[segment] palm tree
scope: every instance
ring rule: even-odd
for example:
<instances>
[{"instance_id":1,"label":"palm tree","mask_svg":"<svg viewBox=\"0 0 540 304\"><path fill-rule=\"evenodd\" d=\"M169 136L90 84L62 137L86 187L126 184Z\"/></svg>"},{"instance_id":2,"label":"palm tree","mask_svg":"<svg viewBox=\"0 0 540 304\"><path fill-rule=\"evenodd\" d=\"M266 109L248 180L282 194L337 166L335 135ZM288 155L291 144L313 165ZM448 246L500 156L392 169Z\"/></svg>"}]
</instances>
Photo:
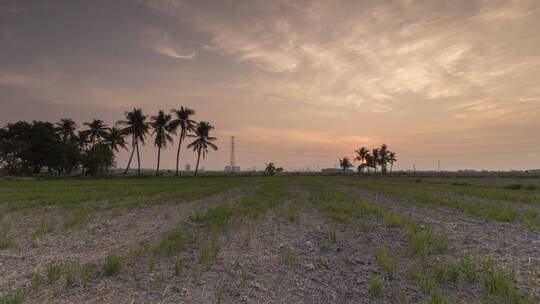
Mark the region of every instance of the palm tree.
<instances>
[{"instance_id":1,"label":"palm tree","mask_svg":"<svg viewBox=\"0 0 540 304\"><path fill-rule=\"evenodd\" d=\"M169 114L165 114L163 110L160 110L156 116L151 116L151 125L153 129L152 135L156 136L155 137L154 144L158 149L158 156L157 161L156 176L159 176L160 160L160 153L162 148L166 148L167 143L172 143L173 139L170 132L175 130L170 127L171 115Z\"/></svg>"},{"instance_id":2,"label":"palm tree","mask_svg":"<svg viewBox=\"0 0 540 304\"><path fill-rule=\"evenodd\" d=\"M176 118L171 121L170 124L171 128L175 130L179 127L181 129L176 159L176 170L175 175L178 176L179 166L179 157L182 143L188 133L194 130L196 123L195 121L190 119L191 116L195 114L195 111L186 107L181 106L178 110L174 109L170 109Z\"/></svg>"},{"instance_id":3,"label":"palm tree","mask_svg":"<svg viewBox=\"0 0 540 304\"><path fill-rule=\"evenodd\" d=\"M360 162L360 166L359 164L358 169L359 172L363 172L363 170L367 163L367 157L369 154L370 153L369 150L364 147L362 147L354 152L358 153L355 159Z\"/></svg>"},{"instance_id":4,"label":"palm tree","mask_svg":"<svg viewBox=\"0 0 540 304\"><path fill-rule=\"evenodd\" d=\"M112 150L118 152L120 148L127 149L127 143L125 139L125 135L123 131L114 125L112 128L110 128L108 133L105 138L105 142L111 149Z\"/></svg>"},{"instance_id":5,"label":"palm tree","mask_svg":"<svg viewBox=\"0 0 540 304\"><path fill-rule=\"evenodd\" d=\"M193 148L193 151L196 151L198 154L195 173L193 174L196 176L198 172L198 168L201 154L201 152L204 160L206 153L208 153L208 146L214 150L218 150L218 147L212 142L218 138L209 136L209 131L215 128L208 122L201 121L201 122L197 124L194 135L189 135L190 137L194 137L197 139L188 145L188 148Z\"/></svg>"},{"instance_id":6,"label":"palm tree","mask_svg":"<svg viewBox=\"0 0 540 304\"><path fill-rule=\"evenodd\" d=\"M397 161L396 157L396 153L395 152L391 152L390 151L388 160L390 163L391 167L390 172L392 173L394 161L395 162Z\"/></svg>"},{"instance_id":7,"label":"palm tree","mask_svg":"<svg viewBox=\"0 0 540 304\"><path fill-rule=\"evenodd\" d=\"M378 148L374 148L366 157L366 165L368 168L368 174L369 172L369 168L373 168L375 171L376 174L377 172L377 167L380 163L379 156L379 150Z\"/></svg>"},{"instance_id":8,"label":"palm tree","mask_svg":"<svg viewBox=\"0 0 540 304\"><path fill-rule=\"evenodd\" d=\"M78 132L77 141L78 145L81 150L85 150L87 149L89 144L90 144L89 139L88 140L89 134L85 131L80 131Z\"/></svg>"},{"instance_id":9,"label":"palm tree","mask_svg":"<svg viewBox=\"0 0 540 304\"><path fill-rule=\"evenodd\" d=\"M93 119L92 122L86 122L83 124L89 128L89 129L85 131L83 131L87 133L88 139L90 142L92 147L94 147L97 140L97 142L99 142L106 137L109 128L107 126L102 120L98 119Z\"/></svg>"},{"instance_id":10,"label":"palm tree","mask_svg":"<svg viewBox=\"0 0 540 304\"><path fill-rule=\"evenodd\" d=\"M381 167L381 172L384 174L386 174L387 170L387 164L389 160L389 154L390 152L386 144L382 144L380 148L378 148L378 158L379 164Z\"/></svg>"},{"instance_id":11,"label":"palm tree","mask_svg":"<svg viewBox=\"0 0 540 304\"><path fill-rule=\"evenodd\" d=\"M140 174L140 163L139 142L143 144L150 127L146 121L147 117L146 115L143 115L141 108L133 108L133 111L125 111L126 120L121 120L117 122L119 125L123 125L126 127L121 130L126 135L131 135L132 139L132 152L126 168L124 174L128 172L132 159L135 150L137 151L138 169L137 173Z\"/></svg>"},{"instance_id":12,"label":"palm tree","mask_svg":"<svg viewBox=\"0 0 540 304\"><path fill-rule=\"evenodd\" d=\"M266 166L264 171L266 175L268 175L273 176L275 173L277 169L275 166L276 165L272 162L264 164L266 165Z\"/></svg>"},{"instance_id":13,"label":"palm tree","mask_svg":"<svg viewBox=\"0 0 540 304\"><path fill-rule=\"evenodd\" d=\"M56 122L56 128L55 126L56 135L64 142L69 142L67 141L73 142L75 141L77 137L75 133L77 128L77 124L72 119L68 118L63 118L58 122Z\"/></svg>"},{"instance_id":14,"label":"palm tree","mask_svg":"<svg viewBox=\"0 0 540 304\"><path fill-rule=\"evenodd\" d=\"M347 157L343 157L345 158L339 159L339 164L340 166L343 170L343 174L345 174L347 169L352 167L352 164L349 158Z\"/></svg>"}]
</instances>

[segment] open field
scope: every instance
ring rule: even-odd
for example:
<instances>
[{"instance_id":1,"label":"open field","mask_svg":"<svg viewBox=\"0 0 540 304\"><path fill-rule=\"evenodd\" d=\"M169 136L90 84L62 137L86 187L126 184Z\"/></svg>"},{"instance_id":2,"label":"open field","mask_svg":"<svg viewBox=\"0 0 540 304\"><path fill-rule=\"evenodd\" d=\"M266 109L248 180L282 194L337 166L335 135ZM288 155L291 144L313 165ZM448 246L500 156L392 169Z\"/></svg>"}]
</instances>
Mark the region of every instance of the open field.
<instances>
[{"instance_id":1,"label":"open field","mask_svg":"<svg viewBox=\"0 0 540 304\"><path fill-rule=\"evenodd\" d=\"M134 178L0 181L0 303L235 303L539 303L540 297L540 178L407 178L403 177L367 178L332 176L281 176L276 177Z\"/></svg>"}]
</instances>

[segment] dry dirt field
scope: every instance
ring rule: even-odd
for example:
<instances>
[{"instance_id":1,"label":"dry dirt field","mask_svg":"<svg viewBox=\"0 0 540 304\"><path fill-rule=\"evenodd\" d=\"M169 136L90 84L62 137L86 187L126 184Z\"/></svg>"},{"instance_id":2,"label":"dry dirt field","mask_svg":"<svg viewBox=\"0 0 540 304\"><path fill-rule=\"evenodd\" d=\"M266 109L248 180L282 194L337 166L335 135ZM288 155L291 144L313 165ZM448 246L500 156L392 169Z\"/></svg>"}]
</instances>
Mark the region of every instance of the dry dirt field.
<instances>
[{"instance_id":1,"label":"dry dirt field","mask_svg":"<svg viewBox=\"0 0 540 304\"><path fill-rule=\"evenodd\" d=\"M88 180L0 180L0 304L16 303L540 303L540 179L479 178L303 177L277 177L135 178Z\"/></svg>"}]
</instances>

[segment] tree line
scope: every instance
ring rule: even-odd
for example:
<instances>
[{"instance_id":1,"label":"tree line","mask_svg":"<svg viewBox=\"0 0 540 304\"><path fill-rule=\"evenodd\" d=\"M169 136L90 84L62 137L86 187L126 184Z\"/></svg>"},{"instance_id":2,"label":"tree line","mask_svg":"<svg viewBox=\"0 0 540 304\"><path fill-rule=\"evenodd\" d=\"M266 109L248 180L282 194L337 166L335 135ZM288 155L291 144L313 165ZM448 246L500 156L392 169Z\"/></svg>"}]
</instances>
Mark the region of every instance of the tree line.
<instances>
[{"instance_id":1,"label":"tree line","mask_svg":"<svg viewBox=\"0 0 540 304\"><path fill-rule=\"evenodd\" d=\"M376 174L379 166L383 175L387 173L388 165L390 165L390 172L392 172L393 164L397 161L395 152L389 150L387 144L382 144L380 147L370 150L364 147L362 147L355 151L356 155L353 160L360 162L357 168L358 173L363 173L365 168L369 174L370 169L373 169ZM345 174L347 169L352 168L353 164L348 156L341 159L339 159L339 164Z\"/></svg>"},{"instance_id":2,"label":"tree line","mask_svg":"<svg viewBox=\"0 0 540 304\"><path fill-rule=\"evenodd\" d=\"M141 108L134 108L130 111L125 111L125 119L117 121L113 126L108 126L103 120L95 119L89 122L84 122L81 130L75 121L69 118L64 118L55 123L39 121L28 122L22 121L11 123L0 129L0 167L4 168L11 174L17 175L41 173L45 168L49 174L69 174L76 170L81 170L85 174L102 174L108 172L115 164L115 153L122 149L131 150L129 161L123 173L129 172L135 153L137 160L137 174L141 174L140 146L144 144L148 135L152 135L154 139L154 145L157 149L156 175L160 175L160 162L162 150L173 143L174 138L178 133L178 145L176 155L176 165L175 176L179 173L180 152L183 142L189 137L195 139L186 146L197 153L197 162L194 174L197 175L201 156L205 158L210 149L217 150L217 146L213 143L217 138L209 135L214 128L209 122L203 121L197 122L191 118L196 114L193 109L182 106L178 109L172 109L169 114L162 110L153 116L145 115Z\"/></svg>"}]
</instances>

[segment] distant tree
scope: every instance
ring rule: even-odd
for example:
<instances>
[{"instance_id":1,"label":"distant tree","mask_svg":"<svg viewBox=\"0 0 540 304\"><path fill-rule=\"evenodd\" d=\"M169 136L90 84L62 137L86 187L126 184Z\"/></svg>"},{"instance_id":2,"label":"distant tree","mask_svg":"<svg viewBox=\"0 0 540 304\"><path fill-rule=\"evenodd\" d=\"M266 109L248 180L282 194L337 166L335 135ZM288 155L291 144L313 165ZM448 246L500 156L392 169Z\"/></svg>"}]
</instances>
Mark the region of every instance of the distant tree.
<instances>
[{"instance_id":1,"label":"distant tree","mask_svg":"<svg viewBox=\"0 0 540 304\"><path fill-rule=\"evenodd\" d=\"M214 141L218 138L209 136L210 131L215 128L211 124L207 122L202 121L196 125L195 134L191 134L188 136L196 138L193 142L188 145L188 148L191 148L198 153L195 173L194 174L196 177L198 170L201 154L205 158L206 153L208 153L208 146L214 150L218 150L218 147L211 141Z\"/></svg>"},{"instance_id":2,"label":"distant tree","mask_svg":"<svg viewBox=\"0 0 540 304\"><path fill-rule=\"evenodd\" d=\"M367 163L367 157L369 154L370 153L369 150L364 147L362 147L354 152L358 153L355 159L360 162L359 167L358 165L358 170L360 173L363 172L364 167L366 167Z\"/></svg>"},{"instance_id":3,"label":"distant tree","mask_svg":"<svg viewBox=\"0 0 540 304\"><path fill-rule=\"evenodd\" d=\"M61 174L68 174L72 173L73 169L78 168L81 162L82 158L81 151L76 143L62 141L57 144L54 148L53 161L49 164L49 168Z\"/></svg>"},{"instance_id":4,"label":"distant tree","mask_svg":"<svg viewBox=\"0 0 540 304\"><path fill-rule=\"evenodd\" d=\"M32 125L26 122L20 121L18 122L9 124L4 128L0 129L0 162L7 171L8 173L16 175L27 173L31 173L32 167L30 156L32 143L31 145L30 140Z\"/></svg>"},{"instance_id":5,"label":"distant tree","mask_svg":"<svg viewBox=\"0 0 540 304\"><path fill-rule=\"evenodd\" d=\"M377 172L377 167L380 166L383 174L387 173L388 164L390 164L392 170L393 165L396 160L396 154L388 149L388 147L386 144L382 144L379 148L375 148L370 151L364 147L361 148L355 151L357 153L356 160L360 161L360 165L358 167L358 171L362 172L365 167L369 169L372 168Z\"/></svg>"},{"instance_id":6,"label":"distant tree","mask_svg":"<svg viewBox=\"0 0 540 304\"><path fill-rule=\"evenodd\" d=\"M87 133L87 137L92 147L98 142L98 143L105 139L107 135L109 129L108 127L102 120L98 119L94 119L90 122L86 122L83 124L89 128L89 129L82 132Z\"/></svg>"},{"instance_id":7,"label":"distant tree","mask_svg":"<svg viewBox=\"0 0 540 304\"><path fill-rule=\"evenodd\" d=\"M368 158L368 166L374 169L375 173L377 173L377 168L379 164L380 166L379 150L378 148L374 148L371 152L371 157Z\"/></svg>"},{"instance_id":8,"label":"distant tree","mask_svg":"<svg viewBox=\"0 0 540 304\"><path fill-rule=\"evenodd\" d=\"M173 112L174 118L170 124L172 129L176 130L176 129L180 128L179 140L177 153L176 158L176 168L175 175L178 176L179 168L179 160L181 147L182 143L187 135L194 130L196 126L196 122L189 117L195 115L195 111L186 107L181 106L180 109L171 109L172 114Z\"/></svg>"},{"instance_id":9,"label":"distant tree","mask_svg":"<svg viewBox=\"0 0 540 304\"><path fill-rule=\"evenodd\" d=\"M272 162L268 163L265 163L265 168L264 173L267 175L273 176L275 172L276 168L274 163Z\"/></svg>"},{"instance_id":10,"label":"distant tree","mask_svg":"<svg viewBox=\"0 0 540 304\"><path fill-rule=\"evenodd\" d=\"M89 134L85 131L79 131L77 137L77 143L80 150L83 151L88 149L91 147L91 143L89 139Z\"/></svg>"},{"instance_id":11,"label":"distant tree","mask_svg":"<svg viewBox=\"0 0 540 304\"><path fill-rule=\"evenodd\" d=\"M35 121L31 123L20 121L15 123L11 123L6 126L0 134L0 161L11 174L40 173L43 168L47 168L51 173L58 168L62 168L62 159L60 151L63 146L58 137L53 124L48 122Z\"/></svg>"},{"instance_id":12,"label":"distant tree","mask_svg":"<svg viewBox=\"0 0 540 304\"><path fill-rule=\"evenodd\" d=\"M114 166L114 153L110 146L105 143L97 143L83 154L82 161L83 166L86 170L86 174L90 175L103 174L107 173L110 167Z\"/></svg>"},{"instance_id":13,"label":"distant tree","mask_svg":"<svg viewBox=\"0 0 540 304\"><path fill-rule=\"evenodd\" d=\"M64 142L70 142L75 143L77 140L76 129L77 131L77 124L72 119L68 118L64 118L55 124L56 135L59 136L60 140Z\"/></svg>"},{"instance_id":14,"label":"distant tree","mask_svg":"<svg viewBox=\"0 0 540 304\"><path fill-rule=\"evenodd\" d=\"M378 157L378 152L376 151L375 157L372 153L372 151L369 151L367 155L365 157L365 166L367 169L368 173L370 173L370 168L374 168L376 171L378 160L377 155Z\"/></svg>"},{"instance_id":15,"label":"distant tree","mask_svg":"<svg viewBox=\"0 0 540 304\"><path fill-rule=\"evenodd\" d=\"M339 164L342 169L344 174L345 174L347 169L351 168L353 166L349 158L347 157L345 157L339 160Z\"/></svg>"},{"instance_id":16,"label":"distant tree","mask_svg":"<svg viewBox=\"0 0 540 304\"><path fill-rule=\"evenodd\" d=\"M132 151L126 168L124 174L128 172L132 159L134 153L136 150L137 154L138 168L137 173L140 174L141 165L140 162L139 143L143 144L150 127L146 121L147 117L145 114L144 116L141 108L133 108L133 111L125 111L126 120L122 120L118 121L119 125L125 126L121 131L132 138Z\"/></svg>"},{"instance_id":17,"label":"distant tree","mask_svg":"<svg viewBox=\"0 0 540 304\"><path fill-rule=\"evenodd\" d=\"M382 144L380 148L378 148L378 162L381 167L381 172L384 174L388 173L387 172L387 165L389 161L390 157L390 152L386 144Z\"/></svg>"},{"instance_id":18,"label":"distant tree","mask_svg":"<svg viewBox=\"0 0 540 304\"><path fill-rule=\"evenodd\" d=\"M125 135L122 131L122 130L115 126L111 127L105 138L105 142L113 151L118 152L120 148L128 150L127 149L127 143L125 139Z\"/></svg>"},{"instance_id":19,"label":"distant tree","mask_svg":"<svg viewBox=\"0 0 540 304\"><path fill-rule=\"evenodd\" d=\"M393 164L397 161L396 157L396 153L395 152L391 152L390 151L388 160L391 166L390 172L392 172L393 166Z\"/></svg>"},{"instance_id":20,"label":"distant tree","mask_svg":"<svg viewBox=\"0 0 540 304\"><path fill-rule=\"evenodd\" d=\"M165 114L163 110L160 110L156 116L151 116L151 126L153 129L152 135L155 137L154 144L158 149L157 165L156 172L156 176L159 176L160 160L160 154L162 149L166 148L167 143L172 143L173 139L171 135L171 131L174 131L174 128L171 128L170 124L171 118L171 114Z\"/></svg>"}]
</instances>

